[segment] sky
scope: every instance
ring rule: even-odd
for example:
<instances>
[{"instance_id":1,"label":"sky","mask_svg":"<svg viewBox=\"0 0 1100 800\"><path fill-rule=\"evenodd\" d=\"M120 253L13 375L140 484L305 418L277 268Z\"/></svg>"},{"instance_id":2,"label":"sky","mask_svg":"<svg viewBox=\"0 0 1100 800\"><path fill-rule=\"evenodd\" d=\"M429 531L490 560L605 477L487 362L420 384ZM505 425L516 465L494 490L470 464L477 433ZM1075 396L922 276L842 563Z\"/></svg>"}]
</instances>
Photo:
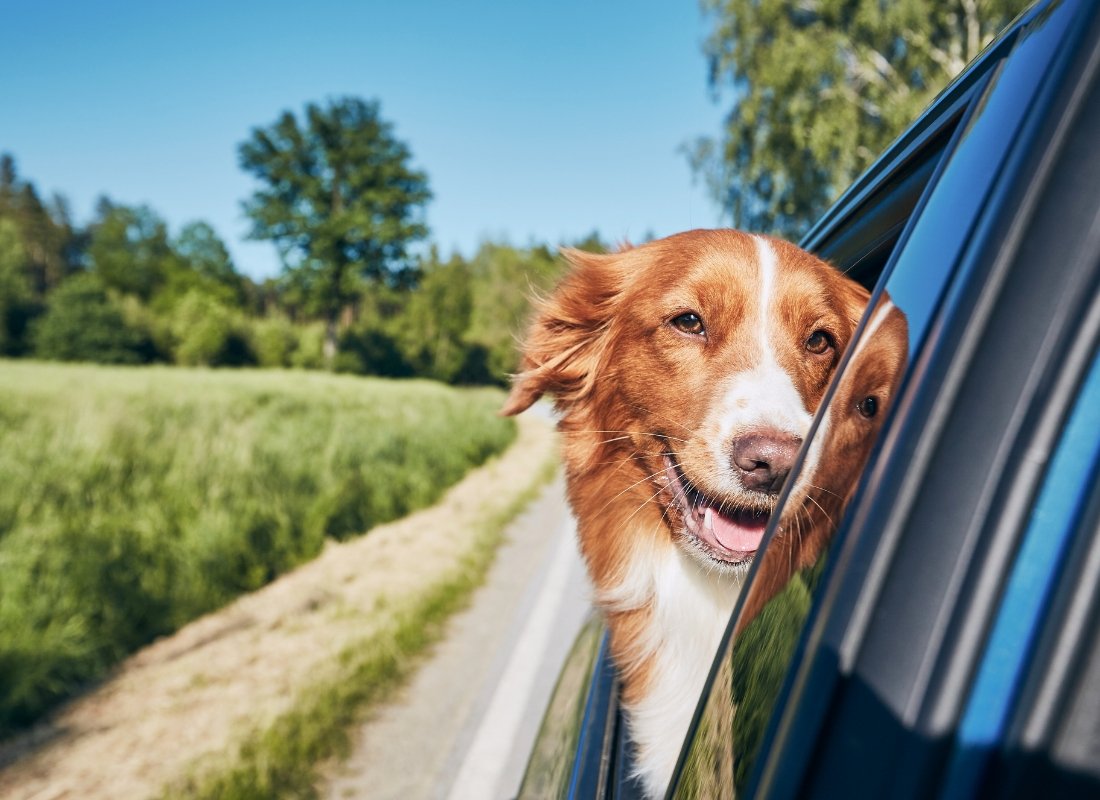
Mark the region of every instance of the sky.
<instances>
[{"instance_id":1,"label":"sky","mask_svg":"<svg viewBox=\"0 0 1100 800\"><path fill-rule=\"evenodd\" d=\"M586 0L291 2L214 2L0 0L5 30L0 55L0 151L14 155L21 178L32 180L44 197L59 191L70 199L77 222L86 223L100 194L124 204L148 204L167 220L173 234L193 219L209 221L227 243L239 270L257 279L275 275L281 267L273 244L249 241L240 203L258 186L237 164L237 147L255 127L272 124L285 109L300 115L306 103L349 95L380 101L382 115L411 149L414 165L426 171L434 197L426 211L432 239L444 253L470 254L487 238L517 244L570 242L597 230L606 241L632 240L721 223L718 208L692 173L681 147L701 136L717 136L726 108L711 95L702 48L708 25L694 0Z\"/></svg>"}]
</instances>

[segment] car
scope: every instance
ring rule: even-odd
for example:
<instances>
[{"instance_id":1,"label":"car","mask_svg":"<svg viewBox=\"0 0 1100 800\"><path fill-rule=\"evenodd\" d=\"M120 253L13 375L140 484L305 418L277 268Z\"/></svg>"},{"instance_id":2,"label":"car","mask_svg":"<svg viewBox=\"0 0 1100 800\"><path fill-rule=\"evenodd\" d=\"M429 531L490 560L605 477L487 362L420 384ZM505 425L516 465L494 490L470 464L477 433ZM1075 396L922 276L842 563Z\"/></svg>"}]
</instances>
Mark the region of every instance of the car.
<instances>
[{"instance_id":1,"label":"car","mask_svg":"<svg viewBox=\"0 0 1100 800\"><path fill-rule=\"evenodd\" d=\"M1053 0L1034 5L982 53L836 202L800 243L872 289L871 312L888 298L906 318L908 356L854 492L815 560L786 570L782 586L765 586L775 531L753 565L686 738L668 798L1100 797L1100 306L1100 5L1090 0ZM640 796L603 625L593 618L581 633L562 671L529 761L518 797L627 798ZM847 371L855 368L858 343L850 347L817 420L827 415Z\"/></svg>"}]
</instances>

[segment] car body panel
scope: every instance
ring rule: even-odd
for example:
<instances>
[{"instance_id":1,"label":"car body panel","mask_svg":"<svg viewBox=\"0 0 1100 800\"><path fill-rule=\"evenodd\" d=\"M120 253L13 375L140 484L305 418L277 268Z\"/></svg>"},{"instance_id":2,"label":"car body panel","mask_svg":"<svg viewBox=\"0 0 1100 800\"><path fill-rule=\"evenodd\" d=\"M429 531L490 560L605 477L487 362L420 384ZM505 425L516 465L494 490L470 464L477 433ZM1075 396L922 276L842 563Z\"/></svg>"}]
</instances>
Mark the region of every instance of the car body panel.
<instances>
[{"instance_id":1,"label":"car body panel","mask_svg":"<svg viewBox=\"0 0 1100 800\"><path fill-rule=\"evenodd\" d=\"M986 678L1009 631L1019 639L1020 574L1037 566L1028 535L1048 472L1100 341L1100 156L1100 5L1082 0L1039 3L984 52L841 198L802 243L875 289L869 309L891 300L908 321L909 364L856 494L821 559L800 572L734 635L767 552L757 559L700 703L669 797L962 796L995 791L1014 798L1045 784L1095 790L1086 746L1069 734L1100 720L1100 702L1079 702L1100 687L1090 664L1100 667L1100 544L1095 544L1100 489L1084 495L1062 547L1048 551L1048 592L1032 601L1034 654L1016 659L1011 681ZM602 708L595 734L578 737L571 797L632 797L638 793L630 781L630 754L605 656L597 659L586 702ZM1000 700L991 726L989 692ZM1085 591L1071 581L1093 576ZM850 368L854 344L837 374ZM839 377L821 407L831 403Z\"/></svg>"}]
</instances>

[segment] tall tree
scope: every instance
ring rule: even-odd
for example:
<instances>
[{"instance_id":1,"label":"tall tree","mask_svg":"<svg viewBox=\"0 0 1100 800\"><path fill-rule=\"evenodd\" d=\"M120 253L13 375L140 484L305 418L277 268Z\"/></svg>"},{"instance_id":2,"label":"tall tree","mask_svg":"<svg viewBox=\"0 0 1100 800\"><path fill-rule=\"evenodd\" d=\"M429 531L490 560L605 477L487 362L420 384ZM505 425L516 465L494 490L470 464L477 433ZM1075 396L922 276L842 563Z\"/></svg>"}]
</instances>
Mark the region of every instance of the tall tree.
<instances>
[{"instance_id":1,"label":"tall tree","mask_svg":"<svg viewBox=\"0 0 1100 800\"><path fill-rule=\"evenodd\" d=\"M714 27L704 49L710 60L712 89L732 89L734 104L719 138L699 140L689 152L693 166L705 177L735 225L797 237L920 111L1030 0L814 0L792 3L781 0L700 0Z\"/></svg>"},{"instance_id":2,"label":"tall tree","mask_svg":"<svg viewBox=\"0 0 1100 800\"><path fill-rule=\"evenodd\" d=\"M178 295L194 288L202 289L229 305L242 307L246 301L246 290L245 279L236 270L227 248L212 226L202 221L195 221L184 226L172 244L179 266L178 272L170 278Z\"/></svg>"},{"instance_id":3,"label":"tall tree","mask_svg":"<svg viewBox=\"0 0 1100 800\"><path fill-rule=\"evenodd\" d=\"M103 286L121 293L134 295L146 303L165 282L168 276L176 267L176 256L171 247L165 222L148 206L130 207L112 204L104 198L99 201L98 208L103 216L93 223L88 248L88 254L93 272L98 276Z\"/></svg>"},{"instance_id":4,"label":"tall tree","mask_svg":"<svg viewBox=\"0 0 1100 800\"><path fill-rule=\"evenodd\" d=\"M18 228L13 221L0 217L0 356L18 354L21 348L21 342L32 294L25 268L26 259Z\"/></svg>"},{"instance_id":5,"label":"tall tree","mask_svg":"<svg viewBox=\"0 0 1100 800\"><path fill-rule=\"evenodd\" d=\"M412 167L410 149L394 135L392 124L382 119L378 102L345 97L321 106L309 103L302 121L287 111L270 127L253 129L251 137L239 146L240 166L263 184L243 206L252 223L251 238L272 240L278 247L295 286L326 321L325 356L331 362L337 349L337 325L343 308L353 302L364 283L401 282L410 271L409 245L428 236L423 210L431 195L426 174Z\"/></svg>"},{"instance_id":6,"label":"tall tree","mask_svg":"<svg viewBox=\"0 0 1100 800\"><path fill-rule=\"evenodd\" d=\"M33 183L19 178L13 156L7 153L0 155L0 218L12 221L17 229L26 261L26 268L33 292L39 298L57 286L76 266L79 259L78 238L67 216L67 205L63 198L55 197L51 208L42 202Z\"/></svg>"}]
</instances>

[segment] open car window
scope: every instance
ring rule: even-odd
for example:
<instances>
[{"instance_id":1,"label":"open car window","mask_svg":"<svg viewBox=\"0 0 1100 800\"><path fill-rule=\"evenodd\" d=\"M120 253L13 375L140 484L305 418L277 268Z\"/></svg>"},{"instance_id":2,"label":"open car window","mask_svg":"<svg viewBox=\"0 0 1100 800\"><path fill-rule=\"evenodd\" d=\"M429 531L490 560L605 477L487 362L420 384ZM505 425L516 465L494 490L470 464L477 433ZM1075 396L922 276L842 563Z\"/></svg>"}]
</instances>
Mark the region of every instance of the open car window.
<instances>
[{"instance_id":1,"label":"open car window","mask_svg":"<svg viewBox=\"0 0 1100 800\"><path fill-rule=\"evenodd\" d=\"M874 184L856 185L864 194L857 207L813 231L804 244L868 283L881 273L862 325L818 414L798 472L793 471L768 542L754 567L701 703L670 794L676 797L728 797L752 795L762 786L784 786L793 794L799 778L782 775L785 761L765 745L784 725L784 699L795 684L804 689L813 678L798 663L833 553L850 522L844 514L876 470L876 460L901 457L880 452L879 434L889 429L894 405L904 408L908 384L919 385L935 351L937 326L952 305L955 287L970 285L971 243L982 240L989 200L1014 153L1020 132L1035 122L1028 115L1075 14L1074 9L1055 5L1031 17L998 44L961 80L966 93L945 96L937 106L943 114L940 130L924 129L924 145L896 157L908 163L908 172L886 163L886 194L874 195ZM801 730L786 737L810 741L826 710L829 693L812 691L814 710L800 716ZM928 175L907 207L889 189L901 192L906 176ZM905 217L877 227L873 220L900 214ZM872 674L890 677L890 670L881 664Z\"/></svg>"}]
</instances>

